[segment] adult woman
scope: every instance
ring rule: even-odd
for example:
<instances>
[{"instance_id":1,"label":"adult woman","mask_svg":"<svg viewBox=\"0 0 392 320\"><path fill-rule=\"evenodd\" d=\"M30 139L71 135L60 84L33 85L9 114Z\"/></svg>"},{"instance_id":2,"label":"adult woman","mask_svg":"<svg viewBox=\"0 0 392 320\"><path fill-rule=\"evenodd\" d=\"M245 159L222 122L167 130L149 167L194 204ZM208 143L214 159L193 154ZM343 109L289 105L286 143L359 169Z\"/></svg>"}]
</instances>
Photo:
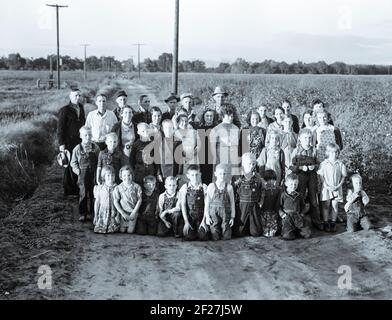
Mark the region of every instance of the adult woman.
<instances>
[{"instance_id":1,"label":"adult woman","mask_svg":"<svg viewBox=\"0 0 392 320\"><path fill-rule=\"evenodd\" d=\"M131 148L135 140L136 133L135 128L132 121L133 115L133 110L130 106L126 105L121 111L121 116L122 120L117 123L113 126L112 131L116 133L118 137L119 141L119 146L120 150L122 150L125 155L129 157L131 150Z\"/></svg>"},{"instance_id":2,"label":"adult woman","mask_svg":"<svg viewBox=\"0 0 392 320\"><path fill-rule=\"evenodd\" d=\"M266 106L263 104L259 106L257 110L259 114L260 118L260 122L259 122L258 126L264 128L266 131L270 124L274 122L275 121L271 118L267 116L267 106Z\"/></svg>"}]
</instances>

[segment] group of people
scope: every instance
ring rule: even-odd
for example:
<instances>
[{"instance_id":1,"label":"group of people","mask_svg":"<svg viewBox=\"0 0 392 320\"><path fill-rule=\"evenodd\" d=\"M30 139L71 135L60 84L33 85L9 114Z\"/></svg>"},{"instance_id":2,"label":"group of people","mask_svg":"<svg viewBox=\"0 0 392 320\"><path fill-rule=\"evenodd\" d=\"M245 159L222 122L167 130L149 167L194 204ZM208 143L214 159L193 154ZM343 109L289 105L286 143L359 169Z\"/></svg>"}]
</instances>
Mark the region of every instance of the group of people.
<instances>
[{"instance_id":1,"label":"group of people","mask_svg":"<svg viewBox=\"0 0 392 320\"><path fill-rule=\"evenodd\" d=\"M268 116L268 109L265 104L249 111L244 126L234 105L228 102L229 93L217 86L212 96L214 103L195 109L193 95L187 92L179 97L171 93L164 101L167 106L165 110L155 106L151 107L149 96L141 95L136 108L127 104L127 93L122 90L116 93L116 106L112 111L107 108L108 96L98 92L95 102L97 109L85 116L80 90L74 88L70 93L70 103L60 110L58 120L59 161L64 165L64 195L78 194L80 221L93 220L95 233L129 232L144 235L173 236L187 240L230 239L234 236L261 236L270 237L280 235L286 240L311 236L312 228L335 233L340 202L344 202L343 185L348 173L345 164L338 158L343 146L340 130L334 125L330 114L321 100L314 100L311 108L303 114L301 122L291 111L291 102L287 100L273 110L273 118ZM352 188L348 192L344 209L347 214L347 231L354 231L359 227L369 229L371 225L365 210L370 199L362 188L362 180L359 174L352 174Z\"/></svg>"}]
</instances>

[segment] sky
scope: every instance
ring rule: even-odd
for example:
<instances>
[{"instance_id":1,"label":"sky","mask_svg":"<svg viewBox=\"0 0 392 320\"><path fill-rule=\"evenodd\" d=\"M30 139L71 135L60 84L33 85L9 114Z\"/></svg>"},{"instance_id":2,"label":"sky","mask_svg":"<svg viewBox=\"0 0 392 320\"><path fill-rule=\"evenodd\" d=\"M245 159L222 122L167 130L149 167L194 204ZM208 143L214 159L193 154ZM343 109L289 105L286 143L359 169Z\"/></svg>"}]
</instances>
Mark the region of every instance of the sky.
<instances>
[{"instance_id":1,"label":"sky","mask_svg":"<svg viewBox=\"0 0 392 320\"><path fill-rule=\"evenodd\" d=\"M180 0L180 39L179 60L202 59L209 65L215 65L222 61L231 62L240 57L252 62L270 59L292 63L297 61L312 62L323 60L329 63L340 61L351 63L392 64L392 0ZM137 48L132 44L139 43L145 44L141 49L141 60L147 57L156 58L163 52L172 52L174 28L174 0L58 0L57 4L70 6L60 10L60 34L61 54L83 58L83 50L80 44L89 43L88 55L110 55L120 59L137 58ZM18 51L22 56L37 57L56 52L56 22L55 9L47 7L44 4L54 4L57 0L0 0L0 56Z\"/></svg>"}]
</instances>

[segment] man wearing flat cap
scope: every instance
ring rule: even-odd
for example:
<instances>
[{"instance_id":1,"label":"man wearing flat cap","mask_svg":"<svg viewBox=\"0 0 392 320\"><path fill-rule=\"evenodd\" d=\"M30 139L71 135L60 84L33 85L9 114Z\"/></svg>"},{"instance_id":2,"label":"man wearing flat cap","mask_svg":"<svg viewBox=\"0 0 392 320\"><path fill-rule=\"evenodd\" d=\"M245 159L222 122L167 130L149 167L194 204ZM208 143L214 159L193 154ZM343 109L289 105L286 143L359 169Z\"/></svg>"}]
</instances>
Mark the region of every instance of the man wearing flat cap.
<instances>
[{"instance_id":1,"label":"man wearing flat cap","mask_svg":"<svg viewBox=\"0 0 392 320\"><path fill-rule=\"evenodd\" d=\"M119 122L120 120L121 122L121 117L122 111L127 104L127 97L128 97L125 91L123 90L121 90L116 93L115 97L117 105L117 107L113 110Z\"/></svg>"},{"instance_id":2,"label":"man wearing flat cap","mask_svg":"<svg viewBox=\"0 0 392 320\"><path fill-rule=\"evenodd\" d=\"M174 94L173 93L169 95L164 101L167 105L168 106L168 110L162 114L162 121L168 119L173 119L173 118L176 114L176 112L178 108L178 103L180 100L180 98Z\"/></svg>"},{"instance_id":3,"label":"man wearing flat cap","mask_svg":"<svg viewBox=\"0 0 392 320\"><path fill-rule=\"evenodd\" d=\"M221 109L223 105L227 102L228 92L221 87L217 86L214 91L212 95L214 101L214 105L211 108L215 110L217 113L219 118L219 122L222 122L222 118ZM233 116L234 117L233 122L233 124L237 126L239 128L241 128L241 123L240 119L238 115L237 109L235 109L235 112Z\"/></svg>"},{"instance_id":4,"label":"man wearing flat cap","mask_svg":"<svg viewBox=\"0 0 392 320\"><path fill-rule=\"evenodd\" d=\"M84 108L81 102L81 94L80 90L76 88L72 88L70 94L69 93L70 102L59 110L58 117L58 121L57 136L59 144L59 149L61 153L66 153L67 150L71 155L74 147L80 143L79 130L85 123L85 115ZM78 195L79 189L77 185L77 176L72 172L72 168L69 166L65 168L63 181L64 195Z\"/></svg>"},{"instance_id":5,"label":"man wearing flat cap","mask_svg":"<svg viewBox=\"0 0 392 320\"><path fill-rule=\"evenodd\" d=\"M195 126L196 122L196 115L193 109L193 100L194 98L192 94L190 93L185 93L180 96L181 103L181 107L185 110L187 111L188 121L189 124L193 127Z\"/></svg>"}]
</instances>

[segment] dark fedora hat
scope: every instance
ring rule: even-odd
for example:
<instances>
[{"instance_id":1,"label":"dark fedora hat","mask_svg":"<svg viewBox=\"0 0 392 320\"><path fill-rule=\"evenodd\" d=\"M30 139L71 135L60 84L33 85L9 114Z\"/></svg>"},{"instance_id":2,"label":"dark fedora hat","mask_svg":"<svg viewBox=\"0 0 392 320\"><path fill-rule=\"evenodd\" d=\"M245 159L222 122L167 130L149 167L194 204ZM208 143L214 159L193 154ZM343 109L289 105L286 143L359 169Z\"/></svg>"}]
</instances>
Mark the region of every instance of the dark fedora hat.
<instances>
[{"instance_id":1,"label":"dark fedora hat","mask_svg":"<svg viewBox=\"0 0 392 320\"><path fill-rule=\"evenodd\" d=\"M172 93L163 101L166 103L167 103L172 100L176 100L178 103L180 100L180 98L174 94Z\"/></svg>"}]
</instances>

